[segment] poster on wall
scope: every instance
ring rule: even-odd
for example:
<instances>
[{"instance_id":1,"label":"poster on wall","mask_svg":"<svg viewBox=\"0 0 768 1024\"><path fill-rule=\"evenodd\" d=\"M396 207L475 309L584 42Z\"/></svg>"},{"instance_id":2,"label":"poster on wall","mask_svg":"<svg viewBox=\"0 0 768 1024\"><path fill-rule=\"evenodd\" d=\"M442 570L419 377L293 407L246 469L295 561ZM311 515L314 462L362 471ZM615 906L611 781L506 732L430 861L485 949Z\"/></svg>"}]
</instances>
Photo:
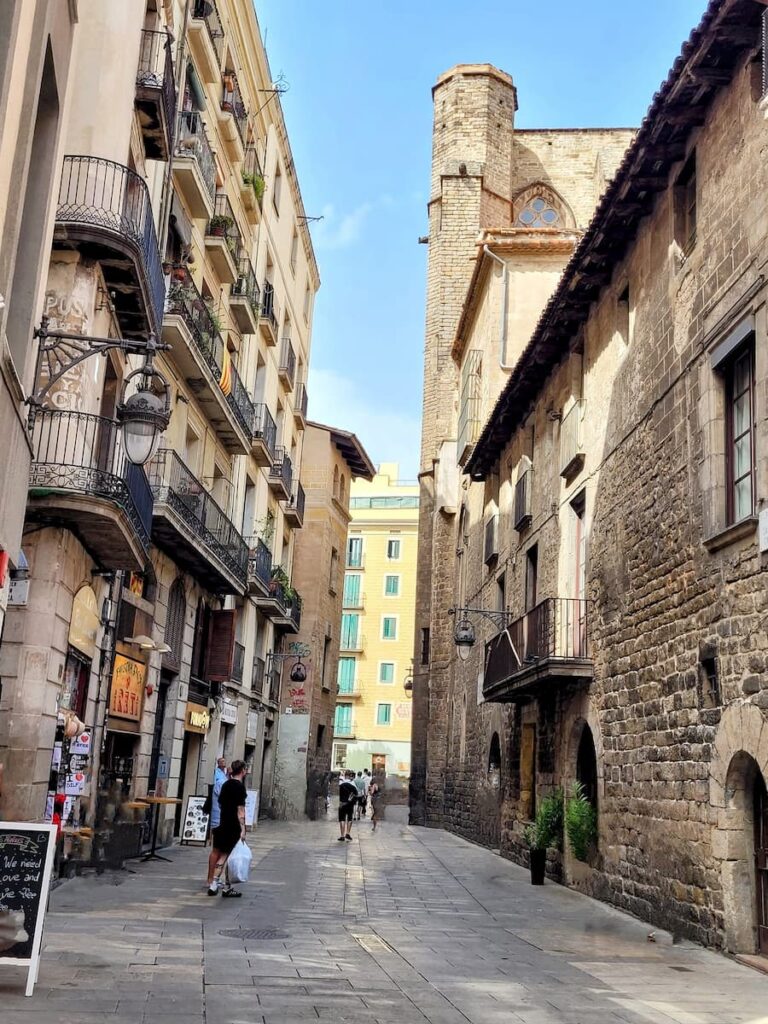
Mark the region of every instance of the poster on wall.
<instances>
[{"instance_id":1,"label":"poster on wall","mask_svg":"<svg viewBox=\"0 0 768 1024\"><path fill-rule=\"evenodd\" d=\"M114 667L110 692L109 707L109 715L140 722L142 707L142 699L147 665L134 659L128 658L120 654L116 654L114 660Z\"/></svg>"},{"instance_id":2,"label":"poster on wall","mask_svg":"<svg viewBox=\"0 0 768 1024\"><path fill-rule=\"evenodd\" d=\"M256 826L258 817L259 794L259 790L247 790L247 794L245 810L245 819L246 827L252 828Z\"/></svg>"},{"instance_id":3,"label":"poster on wall","mask_svg":"<svg viewBox=\"0 0 768 1024\"><path fill-rule=\"evenodd\" d=\"M207 839L209 820L209 815L202 810L207 797L201 795L190 795L187 800L181 835L181 844L200 843L205 844Z\"/></svg>"}]
</instances>

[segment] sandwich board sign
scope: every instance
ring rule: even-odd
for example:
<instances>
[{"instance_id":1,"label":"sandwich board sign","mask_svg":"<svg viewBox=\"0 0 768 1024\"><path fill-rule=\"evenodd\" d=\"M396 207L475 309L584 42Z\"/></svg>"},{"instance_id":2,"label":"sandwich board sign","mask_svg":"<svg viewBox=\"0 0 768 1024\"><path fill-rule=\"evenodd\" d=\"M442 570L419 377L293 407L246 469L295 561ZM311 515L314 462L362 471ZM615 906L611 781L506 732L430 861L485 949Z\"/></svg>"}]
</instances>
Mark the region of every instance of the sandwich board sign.
<instances>
[{"instance_id":1,"label":"sandwich board sign","mask_svg":"<svg viewBox=\"0 0 768 1024\"><path fill-rule=\"evenodd\" d=\"M28 967L25 995L31 996L38 976L44 919L47 907L56 841L57 825L51 824L0 822L0 967L5 964Z\"/></svg>"},{"instance_id":2,"label":"sandwich board sign","mask_svg":"<svg viewBox=\"0 0 768 1024\"><path fill-rule=\"evenodd\" d=\"M181 836L181 844L200 843L205 844L207 840L209 820L209 815L202 810L207 798L203 795L191 795L188 797Z\"/></svg>"}]
</instances>

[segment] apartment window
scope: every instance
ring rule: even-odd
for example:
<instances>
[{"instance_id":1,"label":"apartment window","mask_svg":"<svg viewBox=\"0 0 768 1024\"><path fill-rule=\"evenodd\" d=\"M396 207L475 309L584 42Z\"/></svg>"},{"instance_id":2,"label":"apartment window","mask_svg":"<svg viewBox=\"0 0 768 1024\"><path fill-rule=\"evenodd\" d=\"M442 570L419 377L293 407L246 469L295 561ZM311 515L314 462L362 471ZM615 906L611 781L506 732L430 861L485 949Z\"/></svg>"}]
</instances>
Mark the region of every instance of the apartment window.
<instances>
[{"instance_id":1,"label":"apartment window","mask_svg":"<svg viewBox=\"0 0 768 1024\"><path fill-rule=\"evenodd\" d=\"M342 695L345 694L353 694L355 686L355 671L356 659L352 657L340 657L338 662L337 683L338 693Z\"/></svg>"},{"instance_id":2,"label":"apartment window","mask_svg":"<svg viewBox=\"0 0 768 1024\"><path fill-rule=\"evenodd\" d=\"M347 744L336 744L334 748L334 755L333 759L334 769L343 769L346 767L347 755Z\"/></svg>"},{"instance_id":3,"label":"apartment window","mask_svg":"<svg viewBox=\"0 0 768 1024\"><path fill-rule=\"evenodd\" d=\"M360 639L359 632L359 615L352 613L342 613L341 638L341 650L357 650Z\"/></svg>"},{"instance_id":4,"label":"apartment window","mask_svg":"<svg viewBox=\"0 0 768 1024\"><path fill-rule=\"evenodd\" d=\"M347 566L351 568L358 568L362 567L363 557L363 542L362 537L349 537L347 547Z\"/></svg>"},{"instance_id":5,"label":"apartment window","mask_svg":"<svg viewBox=\"0 0 768 1024\"><path fill-rule=\"evenodd\" d=\"M361 577L359 573L347 573L344 580L343 601L343 607L361 607Z\"/></svg>"},{"instance_id":6,"label":"apartment window","mask_svg":"<svg viewBox=\"0 0 768 1024\"><path fill-rule=\"evenodd\" d=\"M295 275L296 271L299 239L298 232L294 227L294 229L291 246L290 257L290 267L293 274Z\"/></svg>"},{"instance_id":7,"label":"apartment window","mask_svg":"<svg viewBox=\"0 0 768 1024\"><path fill-rule=\"evenodd\" d=\"M310 307L311 301L311 290L309 284L307 284L305 291L303 307L303 314L305 321L309 320Z\"/></svg>"},{"instance_id":8,"label":"apartment window","mask_svg":"<svg viewBox=\"0 0 768 1024\"><path fill-rule=\"evenodd\" d=\"M457 460L461 465L465 462L479 433L480 425L480 408L482 373L482 350L472 350L468 352L461 371L461 385L458 427Z\"/></svg>"},{"instance_id":9,"label":"apartment window","mask_svg":"<svg viewBox=\"0 0 768 1024\"><path fill-rule=\"evenodd\" d=\"M282 181L282 176L278 162L276 163L273 184L272 201L275 212L279 215L279 211L281 195Z\"/></svg>"},{"instance_id":10,"label":"apartment window","mask_svg":"<svg viewBox=\"0 0 768 1024\"><path fill-rule=\"evenodd\" d=\"M385 575L385 596L399 596L400 588L400 575Z\"/></svg>"},{"instance_id":11,"label":"apartment window","mask_svg":"<svg viewBox=\"0 0 768 1024\"><path fill-rule=\"evenodd\" d=\"M525 603L525 610L529 611L534 608L537 602L538 586L538 545L534 544L526 553L526 580Z\"/></svg>"},{"instance_id":12,"label":"apartment window","mask_svg":"<svg viewBox=\"0 0 768 1024\"><path fill-rule=\"evenodd\" d=\"M321 675L321 686L324 691L329 691L327 675L330 658L332 638L326 635L324 639L322 658Z\"/></svg>"},{"instance_id":13,"label":"apartment window","mask_svg":"<svg viewBox=\"0 0 768 1024\"><path fill-rule=\"evenodd\" d=\"M421 665L429 665L430 659L430 631L429 627L421 628Z\"/></svg>"},{"instance_id":14,"label":"apartment window","mask_svg":"<svg viewBox=\"0 0 768 1024\"><path fill-rule=\"evenodd\" d=\"M377 707L376 725L381 726L387 726L391 724L391 704L387 703L379 703Z\"/></svg>"},{"instance_id":15,"label":"apartment window","mask_svg":"<svg viewBox=\"0 0 768 1024\"><path fill-rule=\"evenodd\" d=\"M696 155L694 149L687 160L676 181L674 195L675 227L675 239L686 257L696 243L697 193Z\"/></svg>"},{"instance_id":16,"label":"apartment window","mask_svg":"<svg viewBox=\"0 0 768 1024\"><path fill-rule=\"evenodd\" d=\"M351 735L352 731L352 704L337 704L335 711L335 715L334 730L337 735Z\"/></svg>"},{"instance_id":17,"label":"apartment window","mask_svg":"<svg viewBox=\"0 0 768 1024\"><path fill-rule=\"evenodd\" d=\"M384 616L382 619L382 639L397 639L397 617L393 616Z\"/></svg>"},{"instance_id":18,"label":"apartment window","mask_svg":"<svg viewBox=\"0 0 768 1024\"><path fill-rule=\"evenodd\" d=\"M400 560L401 543L400 539L389 539L387 543L387 560Z\"/></svg>"},{"instance_id":19,"label":"apartment window","mask_svg":"<svg viewBox=\"0 0 768 1024\"><path fill-rule=\"evenodd\" d=\"M330 593L334 595L336 594L339 566L339 554L337 548L332 548L331 553L330 568L328 588Z\"/></svg>"},{"instance_id":20,"label":"apartment window","mask_svg":"<svg viewBox=\"0 0 768 1024\"><path fill-rule=\"evenodd\" d=\"M381 662L379 666L379 683L390 684L394 683L395 667L395 662Z\"/></svg>"},{"instance_id":21,"label":"apartment window","mask_svg":"<svg viewBox=\"0 0 768 1024\"><path fill-rule=\"evenodd\" d=\"M729 524L736 523L752 515L754 510L755 456L754 345L751 341L736 353L725 368L726 398L726 456L727 494L727 520Z\"/></svg>"}]
</instances>

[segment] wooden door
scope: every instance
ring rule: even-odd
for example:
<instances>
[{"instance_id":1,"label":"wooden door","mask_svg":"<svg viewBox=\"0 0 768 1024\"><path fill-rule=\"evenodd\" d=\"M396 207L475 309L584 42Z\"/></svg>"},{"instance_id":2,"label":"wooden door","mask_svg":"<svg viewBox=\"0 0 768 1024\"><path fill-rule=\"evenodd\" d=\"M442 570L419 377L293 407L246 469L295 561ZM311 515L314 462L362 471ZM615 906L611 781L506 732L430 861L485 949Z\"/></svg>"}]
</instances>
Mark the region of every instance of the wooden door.
<instances>
[{"instance_id":1,"label":"wooden door","mask_svg":"<svg viewBox=\"0 0 768 1024\"><path fill-rule=\"evenodd\" d=\"M758 950L761 954L768 955L768 794L763 776L758 773L754 786L754 821L755 845Z\"/></svg>"}]
</instances>

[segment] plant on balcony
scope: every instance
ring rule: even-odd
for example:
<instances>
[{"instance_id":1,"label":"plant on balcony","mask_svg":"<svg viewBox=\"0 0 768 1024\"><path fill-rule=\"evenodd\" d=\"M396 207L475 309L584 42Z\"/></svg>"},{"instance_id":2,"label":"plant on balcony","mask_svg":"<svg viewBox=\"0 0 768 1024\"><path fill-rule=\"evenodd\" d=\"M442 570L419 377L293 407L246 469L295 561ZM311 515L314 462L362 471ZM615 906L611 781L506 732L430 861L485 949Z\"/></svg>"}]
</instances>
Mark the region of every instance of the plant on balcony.
<instances>
[{"instance_id":1,"label":"plant on balcony","mask_svg":"<svg viewBox=\"0 0 768 1024\"><path fill-rule=\"evenodd\" d=\"M234 224L234 221L230 216L217 214L212 217L209 223L209 234L218 237L225 237Z\"/></svg>"},{"instance_id":2,"label":"plant on balcony","mask_svg":"<svg viewBox=\"0 0 768 1024\"><path fill-rule=\"evenodd\" d=\"M217 332L221 333L224 325L217 310L210 301L205 301L205 308L207 313L210 318L211 323Z\"/></svg>"},{"instance_id":3,"label":"plant on balcony","mask_svg":"<svg viewBox=\"0 0 768 1024\"><path fill-rule=\"evenodd\" d=\"M562 790L558 788L551 794L543 799L538 808L535 821L524 829L524 837L529 847L530 859L531 884L541 885L544 881L547 851L550 847L562 848L564 803Z\"/></svg>"},{"instance_id":4,"label":"plant on balcony","mask_svg":"<svg viewBox=\"0 0 768 1024\"><path fill-rule=\"evenodd\" d=\"M254 528L257 535L267 547L270 547L274 536L275 522L274 512L268 511L265 516L254 523Z\"/></svg>"},{"instance_id":5,"label":"plant on balcony","mask_svg":"<svg viewBox=\"0 0 768 1024\"><path fill-rule=\"evenodd\" d=\"M277 585L282 591L286 604L292 605L298 596L296 591L292 586L288 577L284 569L280 566L275 566L272 571L271 581Z\"/></svg>"},{"instance_id":6,"label":"plant on balcony","mask_svg":"<svg viewBox=\"0 0 768 1024\"><path fill-rule=\"evenodd\" d=\"M576 859L583 862L587 861L591 849L597 839L597 818L596 809L588 799L583 785L579 782L574 782L569 790L567 804L565 810L565 825L569 843L572 852Z\"/></svg>"},{"instance_id":7,"label":"plant on balcony","mask_svg":"<svg viewBox=\"0 0 768 1024\"><path fill-rule=\"evenodd\" d=\"M258 202L261 204L265 190L265 180L263 176L258 174L253 174L253 188Z\"/></svg>"}]
</instances>

